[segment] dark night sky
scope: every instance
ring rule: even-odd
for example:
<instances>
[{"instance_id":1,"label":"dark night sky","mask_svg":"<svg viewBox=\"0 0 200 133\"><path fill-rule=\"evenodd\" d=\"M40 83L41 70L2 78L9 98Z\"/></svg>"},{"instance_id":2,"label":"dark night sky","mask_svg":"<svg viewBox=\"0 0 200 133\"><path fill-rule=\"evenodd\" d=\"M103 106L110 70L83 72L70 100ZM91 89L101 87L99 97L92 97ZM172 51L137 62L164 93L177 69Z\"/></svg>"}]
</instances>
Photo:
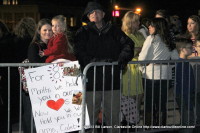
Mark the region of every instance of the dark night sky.
<instances>
[{"instance_id":1,"label":"dark night sky","mask_svg":"<svg viewBox=\"0 0 200 133\"><path fill-rule=\"evenodd\" d=\"M157 9L166 9L169 13L170 15L174 15L174 14L178 15L184 20L189 17L189 16L194 14L197 15L198 13L198 9L200 9L199 5L197 3L198 0L20 0L24 2L30 1L34 2L38 4L50 4L66 6L76 6L81 7L84 9L89 1L96 1L100 3L107 9L111 11L112 10L111 1L113 2L114 1L121 7L128 8L132 9L136 7L140 7L143 9L142 14L142 16L147 17L153 17Z\"/></svg>"},{"instance_id":2,"label":"dark night sky","mask_svg":"<svg viewBox=\"0 0 200 133\"><path fill-rule=\"evenodd\" d=\"M100 3L105 7L109 9L111 6L111 1L115 1L119 6L129 8L133 8L139 6L141 6L143 9L143 15L152 15L156 10L160 9L164 9L168 10L172 14L177 14L182 16L189 15L196 13L197 15L197 10L199 6L198 7L197 1L199 0L93 0L94 1L96 1ZM59 5L74 6L78 6L85 7L88 1L92 1L92 0L30 0L28 1L35 1L39 3L51 3ZM27 0L23 0L23 1L27 1Z\"/></svg>"}]
</instances>

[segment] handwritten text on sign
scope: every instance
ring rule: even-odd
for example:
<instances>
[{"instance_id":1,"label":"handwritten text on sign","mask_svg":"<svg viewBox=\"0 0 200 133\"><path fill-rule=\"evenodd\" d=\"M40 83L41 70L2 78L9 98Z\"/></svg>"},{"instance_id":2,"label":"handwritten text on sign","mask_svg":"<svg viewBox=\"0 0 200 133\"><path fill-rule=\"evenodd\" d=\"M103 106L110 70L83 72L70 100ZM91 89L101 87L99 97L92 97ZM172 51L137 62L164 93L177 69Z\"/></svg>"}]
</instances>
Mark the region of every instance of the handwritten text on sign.
<instances>
[{"instance_id":1,"label":"handwritten text on sign","mask_svg":"<svg viewBox=\"0 0 200 133\"><path fill-rule=\"evenodd\" d=\"M79 64L76 62L73 62L65 64L62 67L57 64L48 65L46 66L29 69L25 70L25 74L27 79L27 84L31 101L33 114L35 122L37 133L61 133L79 130L81 129L82 108L81 104L82 100L82 82L80 76L77 81L77 76ZM86 115L86 125L89 125L89 120L87 112Z\"/></svg>"}]
</instances>

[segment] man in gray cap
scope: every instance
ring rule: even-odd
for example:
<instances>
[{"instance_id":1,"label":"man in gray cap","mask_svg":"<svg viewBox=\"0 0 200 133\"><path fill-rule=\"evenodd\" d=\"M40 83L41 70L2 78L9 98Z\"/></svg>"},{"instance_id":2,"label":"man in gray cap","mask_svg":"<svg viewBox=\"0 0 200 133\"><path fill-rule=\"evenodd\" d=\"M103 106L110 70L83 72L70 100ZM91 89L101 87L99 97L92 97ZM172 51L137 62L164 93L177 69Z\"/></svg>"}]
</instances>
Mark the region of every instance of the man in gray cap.
<instances>
[{"instance_id":1,"label":"man in gray cap","mask_svg":"<svg viewBox=\"0 0 200 133\"><path fill-rule=\"evenodd\" d=\"M101 109L103 110L103 122L108 126L107 131L110 133L115 133L120 130L114 127L120 125L120 121L119 117L120 113L120 68L124 68L127 64L132 58L134 54L134 45L133 41L122 32L120 28L116 27L109 22L106 23L104 20L105 15L105 11L99 3L93 2L89 2L84 12L82 19L84 22L88 22L86 26L82 26L77 32L75 38L75 45L74 47L75 55L79 62L82 72L86 65L92 62L118 62L119 66L115 65L113 68L113 75L111 66L105 66L105 73L103 67L97 67L96 70L95 77L94 76L94 68L90 68L87 72L88 81L86 85L86 101L90 117L90 121L91 125L95 127L96 121L97 123L98 114ZM93 102L93 96L95 96L95 100ZM93 105L95 105L95 109L93 111ZM93 79L96 78L95 84ZM94 132L97 130L91 130Z\"/></svg>"}]
</instances>

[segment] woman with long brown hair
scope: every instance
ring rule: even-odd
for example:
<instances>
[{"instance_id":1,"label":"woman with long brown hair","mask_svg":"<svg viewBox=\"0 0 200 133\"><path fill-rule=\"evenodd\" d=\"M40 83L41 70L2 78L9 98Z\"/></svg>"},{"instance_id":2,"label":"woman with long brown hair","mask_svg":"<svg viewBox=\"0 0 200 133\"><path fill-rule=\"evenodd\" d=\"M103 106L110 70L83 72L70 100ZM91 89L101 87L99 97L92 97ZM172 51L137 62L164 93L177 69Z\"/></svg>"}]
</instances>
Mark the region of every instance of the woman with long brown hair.
<instances>
[{"instance_id":1,"label":"woman with long brown hair","mask_svg":"<svg viewBox=\"0 0 200 133\"><path fill-rule=\"evenodd\" d=\"M196 15L192 15L188 18L187 23L187 25L186 38L191 39L193 42L194 44L198 35L199 37L200 33L200 17ZM192 57L197 56L198 54L193 47L193 52L192 56L189 57Z\"/></svg>"}]
</instances>

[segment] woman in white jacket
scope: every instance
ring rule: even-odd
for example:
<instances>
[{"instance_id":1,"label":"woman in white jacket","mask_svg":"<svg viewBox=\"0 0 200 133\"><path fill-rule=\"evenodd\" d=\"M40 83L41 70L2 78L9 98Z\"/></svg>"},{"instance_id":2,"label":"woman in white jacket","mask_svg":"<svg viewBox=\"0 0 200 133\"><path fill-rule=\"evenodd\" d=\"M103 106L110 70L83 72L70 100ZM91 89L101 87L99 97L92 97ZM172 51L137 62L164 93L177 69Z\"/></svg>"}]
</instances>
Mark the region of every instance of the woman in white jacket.
<instances>
[{"instance_id":1,"label":"woman in white jacket","mask_svg":"<svg viewBox=\"0 0 200 133\"><path fill-rule=\"evenodd\" d=\"M169 86L168 84L169 79L171 79L171 70L169 66L168 68L168 65L161 64L163 65L152 63L145 65L142 70L143 76L145 83L144 88L146 85L145 91L146 89L145 106L145 125L166 125L166 110L167 90ZM162 18L153 18L149 27L149 32L150 34L145 41L141 51L138 59L142 61L145 60L163 60L178 59L178 54L176 50L175 51L175 46L173 42L170 38L168 26L166 20ZM151 123L152 117L153 115L153 123Z\"/></svg>"}]
</instances>

